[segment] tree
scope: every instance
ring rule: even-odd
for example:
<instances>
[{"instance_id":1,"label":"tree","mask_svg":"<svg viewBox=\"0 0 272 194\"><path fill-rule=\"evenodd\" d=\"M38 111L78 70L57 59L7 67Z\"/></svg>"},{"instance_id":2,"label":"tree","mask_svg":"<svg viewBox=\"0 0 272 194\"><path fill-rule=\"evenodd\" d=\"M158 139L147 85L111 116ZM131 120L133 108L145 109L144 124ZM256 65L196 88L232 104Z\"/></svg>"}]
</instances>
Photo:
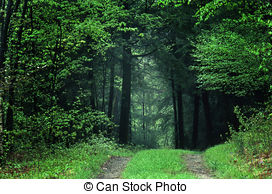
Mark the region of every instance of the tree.
<instances>
[{"instance_id":1,"label":"tree","mask_svg":"<svg viewBox=\"0 0 272 194\"><path fill-rule=\"evenodd\" d=\"M28 7L28 0L25 0L23 5L21 17L19 19L21 24L20 25L16 33L16 37L17 41L16 40L14 44L15 46L14 50L16 50L16 56L14 60L13 64L10 65L11 73L11 78L10 83L8 89L8 93L9 93L8 97L9 101L8 102L8 106L6 118L6 128L10 131L14 130L13 129L13 121L14 123L13 115L13 111L15 102L14 87L16 80L20 57L20 52L22 44L22 36L24 28L25 15L26 15Z\"/></svg>"},{"instance_id":2,"label":"tree","mask_svg":"<svg viewBox=\"0 0 272 194\"><path fill-rule=\"evenodd\" d=\"M18 11L17 10L20 3L20 2L21 1L17 0L14 5L14 1L10 0L6 1L7 0L4 0L0 1L0 11L1 9L0 18L1 23L0 34L0 75L1 73L0 82L0 132L0 154L3 155L3 149L4 151L3 144L3 130L5 129L4 122L4 112L3 108L4 96L4 92L6 83L5 76L5 66L6 56L5 56L8 49L8 44L7 44L9 39L8 32L9 31L11 18L13 13ZM2 161L2 157L1 156L0 161Z\"/></svg>"},{"instance_id":3,"label":"tree","mask_svg":"<svg viewBox=\"0 0 272 194\"><path fill-rule=\"evenodd\" d=\"M263 74L260 66L266 66L267 63L270 63L270 59L262 54L258 51L264 44L266 45L270 43L264 43L267 38L262 32L261 28L252 26L254 24L245 24L239 25L230 21L225 21L224 24L220 24L216 26L210 31L204 31L199 36L195 44L196 48L193 55L199 63L191 66L191 69L196 70L197 74L197 81L200 87L210 90L220 90L230 94L235 94L239 96L250 95L259 90L269 87L270 78L265 74ZM208 54L212 52L212 55Z\"/></svg>"},{"instance_id":4,"label":"tree","mask_svg":"<svg viewBox=\"0 0 272 194\"><path fill-rule=\"evenodd\" d=\"M203 91L202 94L202 100L204 109L204 113L206 126L206 137L207 145L206 145L207 147L211 145L212 145L213 141L212 136L213 138L212 134L213 130L211 118L210 107L209 100L209 96L207 91Z\"/></svg>"},{"instance_id":5,"label":"tree","mask_svg":"<svg viewBox=\"0 0 272 194\"><path fill-rule=\"evenodd\" d=\"M270 1L237 0L233 1L210 1L201 6L196 15L198 18L200 27L205 25L209 27L200 33L194 44L196 48L193 55L199 63L192 66L192 69L196 70L198 77L198 82L202 88L209 90L220 90L229 94L234 94L238 96L253 95L260 91L268 91L271 82L269 74L270 70L269 65L271 62L271 37L270 33L271 27L269 23L269 12L272 8Z\"/></svg>"},{"instance_id":6,"label":"tree","mask_svg":"<svg viewBox=\"0 0 272 194\"><path fill-rule=\"evenodd\" d=\"M128 144L129 126L129 121L131 97L131 60L132 56L130 47L124 46L123 49L123 73L122 92L121 101L120 120L119 139L120 143L124 144ZM128 40L129 36L129 34L125 34L124 37L125 40Z\"/></svg>"},{"instance_id":7,"label":"tree","mask_svg":"<svg viewBox=\"0 0 272 194\"><path fill-rule=\"evenodd\" d=\"M105 54L109 47L113 47L111 36L114 31L123 30L118 20L121 15L125 15L117 1L104 0L78 1L69 1L51 0L39 1L0 1L1 39L1 45L0 55L1 61L0 70L1 74L0 103L0 150L5 156L14 151L23 150L32 147L44 146L51 147L54 143L69 146L78 141L88 139L95 131L112 131L112 124L103 113L97 110L100 99L96 83L104 82L106 67L103 72L101 67L105 66ZM103 91L107 90L104 83Z\"/></svg>"},{"instance_id":8,"label":"tree","mask_svg":"<svg viewBox=\"0 0 272 194\"><path fill-rule=\"evenodd\" d=\"M174 129L175 133L174 131L175 141L175 148L178 149L179 147L179 136L178 125L177 112L176 95L175 82L172 68L171 70L171 81L172 97L173 104L174 120Z\"/></svg>"},{"instance_id":9,"label":"tree","mask_svg":"<svg viewBox=\"0 0 272 194\"><path fill-rule=\"evenodd\" d=\"M110 90L109 94L108 107L108 117L111 118L112 118L113 108L113 103L115 94L114 93L114 82L115 78L114 80L115 74L115 65L114 61L111 65L110 63Z\"/></svg>"},{"instance_id":10,"label":"tree","mask_svg":"<svg viewBox=\"0 0 272 194\"><path fill-rule=\"evenodd\" d=\"M129 17L125 18L127 22L123 21L125 27L122 33L123 45L122 59L123 71L122 92L121 103L120 120L119 139L120 143L126 144L128 143L129 125L130 110L131 96L131 86L132 64L132 58L148 56L156 51L156 49L146 53L142 54L133 54L132 52L133 46L137 52L139 49L134 45L140 45L141 41L141 37L145 33L150 33L151 29L157 22L157 18L148 13L154 2L153 2L148 6L146 1L144 7L141 2L127 1L128 2L123 2L124 8L129 14ZM147 47L152 48L153 44L146 47ZM155 24L150 25L151 21ZM140 48L142 50L141 45Z\"/></svg>"},{"instance_id":11,"label":"tree","mask_svg":"<svg viewBox=\"0 0 272 194\"><path fill-rule=\"evenodd\" d=\"M193 123L192 140L192 147L194 150L197 146L198 134L199 116L199 112L200 98L198 93L196 92L194 95L194 106L193 119Z\"/></svg>"}]
</instances>

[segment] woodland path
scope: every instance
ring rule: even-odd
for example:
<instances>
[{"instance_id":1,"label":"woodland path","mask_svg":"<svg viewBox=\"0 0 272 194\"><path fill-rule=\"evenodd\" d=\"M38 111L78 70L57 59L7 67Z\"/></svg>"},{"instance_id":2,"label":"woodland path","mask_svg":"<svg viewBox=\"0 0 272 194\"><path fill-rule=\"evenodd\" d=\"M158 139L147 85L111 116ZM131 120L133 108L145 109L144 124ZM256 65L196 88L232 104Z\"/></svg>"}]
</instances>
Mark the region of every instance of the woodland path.
<instances>
[{"instance_id":1,"label":"woodland path","mask_svg":"<svg viewBox=\"0 0 272 194\"><path fill-rule=\"evenodd\" d=\"M212 174L211 170L210 170L206 167L204 162L203 159L203 155L199 154L186 154L181 157L184 159L188 171L193 173L199 177L199 178L204 179L209 179L216 178Z\"/></svg>"},{"instance_id":2,"label":"woodland path","mask_svg":"<svg viewBox=\"0 0 272 194\"><path fill-rule=\"evenodd\" d=\"M112 156L102 167L103 172L102 172L98 175L97 179L122 179L121 174L122 172L125 168L128 162L130 161L131 157L126 157ZM203 155L201 154L186 154L181 156L184 160L188 171L194 174L199 178L204 179L210 179L215 178L211 171L205 165L203 159Z\"/></svg>"},{"instance_id":3,"label":"woodland path","mask_svg":"<svg viewBox=\"0 0 272 194\"><path fill-rule=\"evenodd\" d=\"M120 179L122 178L121 175L122 172L125 168L127 164L130 160L132 158L128 157L124 157L112 156L102 167L103 172L102 173L98 175L97 179Z\"/></svg>"}]
</instances>

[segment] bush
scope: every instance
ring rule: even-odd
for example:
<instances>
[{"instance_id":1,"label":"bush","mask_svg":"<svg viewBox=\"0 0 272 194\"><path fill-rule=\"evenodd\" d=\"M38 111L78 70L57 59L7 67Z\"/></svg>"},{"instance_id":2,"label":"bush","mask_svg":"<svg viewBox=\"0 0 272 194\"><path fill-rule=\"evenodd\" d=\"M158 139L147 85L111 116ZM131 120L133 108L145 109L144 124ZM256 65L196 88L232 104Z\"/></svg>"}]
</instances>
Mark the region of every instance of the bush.
<instances>
[{"instance_id":1,"label":"bush","mask_svg":"<svg viewBox=\"0 0 272 194\"><path fill-rule=\"evenodd\" d=\"M265 153L269 153L272 149L272 114L268 115L265 114L261 112L248 118L243 115L238 107L236 107L235 112L239 120L240 124L239 131L234 131L231 127L231 140L236 146L238 152L247 155L260 155Z\"/></svg>"},{"instance_id":2,"label":"bush","mask_svg":"<svg viewBox=\"0 0 272 194\"><path fill-rule=\"evenodd\" d=\"M0 159L4 160L9 155L16 152L24 152L25 150L38 149L42 149L45 147L53 149L55 146L68 147L78 142L87 142L94 133L99 133L104 131L106 133L111 131L115 126L103 112L97 111L90 108L78 109L74 109L67 111L57 106L54 106L47 111L34 115L28 116L22 111L18 110L14 111L14 126L13 130L3 130L3 138L4 156Z\"/></svg>"},{"instance_id":3,"label":"bush","mask_svg":"<svg viewBox=\"0 0 272 194\"><path fill-rule=\"evenodd\" d=\"M234 112L236 113L240 123L239 131L234 131L231 127L231 137L229 141L234 145L234 149L237 155L237 157L241 157L246 163L250 172L254 173L254 177L262 178L271 177L272 175L272 114L268 114L268 111L255 114L248 118L241 113L240 109L236 107Z\"/></svg>"},{"instance_id":4,"label":"bush","mask_svg":"<svg viewBox=\"0 0 272 194\"><path fill-rule=\"evenodd\" d=\"M48 178L64 178L83 179L96 178L101 171L101 166L112 156L133 156L133 151L129 150L129 147L121 147L116 143L114 139L107 138L100 134L101 135L93 135L90 139L88 143L77 143L69 148L54 146L49 149L46 147L38 149L27 150L29 152L14 153L5 164L0 169L0 178L37 178L41 179Z\"/></svg>"}]
</instances>

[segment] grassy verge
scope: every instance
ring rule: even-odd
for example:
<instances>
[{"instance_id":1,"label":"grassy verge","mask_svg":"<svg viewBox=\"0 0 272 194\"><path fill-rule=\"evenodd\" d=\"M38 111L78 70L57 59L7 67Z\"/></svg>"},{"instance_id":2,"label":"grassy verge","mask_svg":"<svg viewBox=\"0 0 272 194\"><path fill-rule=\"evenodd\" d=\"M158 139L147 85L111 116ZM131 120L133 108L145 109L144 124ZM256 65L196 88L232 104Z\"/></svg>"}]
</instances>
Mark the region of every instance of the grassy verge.
<instances>
[{"instance_id":1,"label":"grassy verge","mask_svg":"<svg viewBox=\"0 0 272 194\"><path fill-rule=\"evenodd\" d=\"M181 155L190 151L177 150L163 149L159 149L157 150L144 150L137 152L132 159L128 164L125 170L122 174L122 177L128 179L184 179L197 178L192 174L187 172L183 162L181 158Z\"/></svg>"},{"instance_id":2,"label":"grassy verge","mask_svg":"<svg viewBox=\"0 0 272 194\"><path fill-rule=\"evenodd\" d=\"M133 152L125 148L117 147L115 143L112 142L108 143L98 143L92 145L88 144L78 144L71 148L67 149L55 149L53 154L51 150L44 150L41 152L34 154L30 157L29 153L24 159L19 161L13 160L8 161L6 165L0 168L0 179L14 178L35 179L55 179L85 179L94 178L101 172L100 168L104 162L110 158L110 155L119 156L129 156L133 155Z\"/></svg>"},{"instance_id":3,"label":"grassy verge","mask_svg":"<svg viewBox=\"0 0 272 194\"><path fill-rule=\"evenodd\" d=\"M218 145L208 149L205 153L205 160L207 164L211 169L215 171L215 173L218 178L233 179L241 179L246 178L250 179L257 178L272 178L271 172L266 172L264 167L266 162L271 165L271 161L266 161L257 159L253 158L248 159L242 157L237 154L236 149L234 145L229 143Z\"/></svg>"}]
</instances>

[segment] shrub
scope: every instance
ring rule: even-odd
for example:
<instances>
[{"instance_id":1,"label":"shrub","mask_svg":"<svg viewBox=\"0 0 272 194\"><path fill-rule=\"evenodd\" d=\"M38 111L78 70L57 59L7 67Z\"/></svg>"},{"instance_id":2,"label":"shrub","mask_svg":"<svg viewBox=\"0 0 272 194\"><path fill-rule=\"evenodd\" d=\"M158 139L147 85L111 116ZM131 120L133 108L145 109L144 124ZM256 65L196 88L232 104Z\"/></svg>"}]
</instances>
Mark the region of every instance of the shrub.
<instances>
[{"instance_id":1,"label":"shrub","mask_svg":"<svg viewBox=\"0 0 272 194\"><path fill-rule=\"evenodd\" d=\"M260 112L255 114L248 118L241 113L240 109L236 107L234 112L236 113L240 123L239 131L234 131L231 127L231 137L229 141L234 145L234 149L238 156L243 158L243 159L248 165L248 170L254 173L254 177L264 178L272 176L272 114L268 114L267 112Z\"/></svg>"},{"instance_id":2,"label":"shrub","mask_svg":"<svg viewBox=\"0 0 272 194\"><path fill-rule=\"evenodd\" d=\"M248 118L243 115L238 107L236 107L235 112L239 120L240 124L239 131L234 131L231 127L231 141L235 143L238 152L248 155L259 155L265 153L267 153L272 150L272 115L267 115L261 112L252 116Z\"/></svg>"},{"instance_id":3,"label":"shrub","mask_svg":"<svg viewBox=\"0 0 272 194\"><path fill-rule=\"evenodd\" d=\"M54 105L53 107L45 111L45 112L29 116L25 115L23 111L17 110L14 111L14 126L13 130L3 130L3 140L4 154L0 159L4 160L9 155L15 152L24 152L25 150L38 149L46 147L53 149L55 146L68 147L78 142L87 142L94 133L106 132L110 132L115 126L104 113L90 108L74 109L67 111L62 108Z\"/></svg>"}]
</instances>

